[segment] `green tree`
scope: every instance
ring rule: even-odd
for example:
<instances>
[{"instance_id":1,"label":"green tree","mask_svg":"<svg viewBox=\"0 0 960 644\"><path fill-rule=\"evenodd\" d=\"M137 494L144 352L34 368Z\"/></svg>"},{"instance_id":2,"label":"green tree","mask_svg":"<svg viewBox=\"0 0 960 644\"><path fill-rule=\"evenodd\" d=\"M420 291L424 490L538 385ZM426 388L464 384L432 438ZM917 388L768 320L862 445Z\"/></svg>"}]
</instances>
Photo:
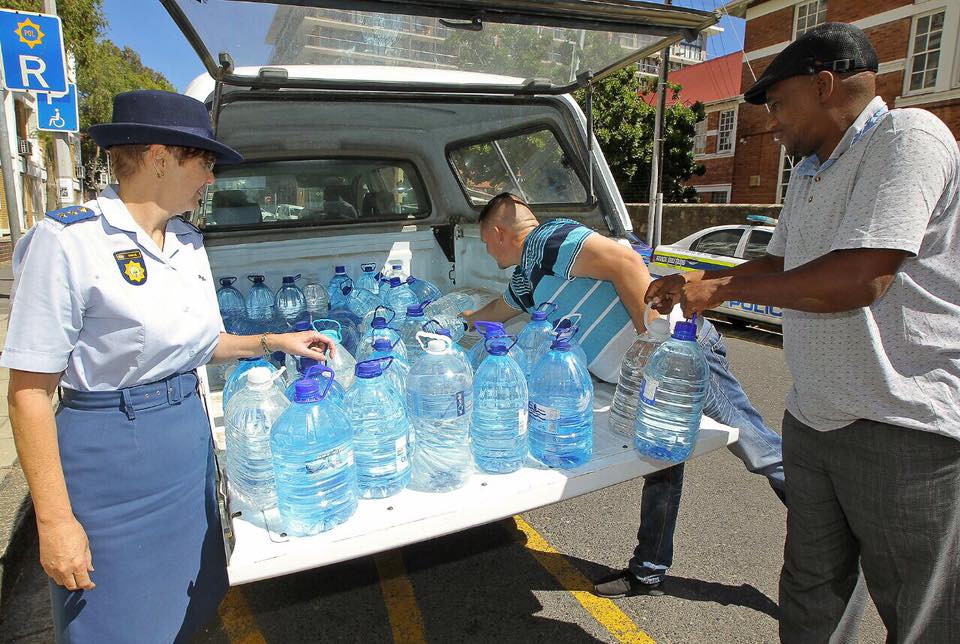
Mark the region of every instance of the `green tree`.
<instances>
[{"instance_id":1,"label":"green tree","mask_svg":"<svg viewBox=\"0 0 960 644\"><path fill-rule=\"evenodd\" d=\"M594 132L625 201L648 202L656 109L642 99L641 95L651 91L651 87L635 74L635 68L631 67L606 78L595 85L593 99ZM697 191L682 184L693 175L703 175L704 167L695 163L692 150L696 122L703 118L703 108L699 103L689 107L678 101L665 112L664 160L662 168L664 200L668 202L697 202ZM580 90L575 98L585 108L585 91ZM673 86L674 98L678 95L679 87Z\"/></svg>"}]
</instances>

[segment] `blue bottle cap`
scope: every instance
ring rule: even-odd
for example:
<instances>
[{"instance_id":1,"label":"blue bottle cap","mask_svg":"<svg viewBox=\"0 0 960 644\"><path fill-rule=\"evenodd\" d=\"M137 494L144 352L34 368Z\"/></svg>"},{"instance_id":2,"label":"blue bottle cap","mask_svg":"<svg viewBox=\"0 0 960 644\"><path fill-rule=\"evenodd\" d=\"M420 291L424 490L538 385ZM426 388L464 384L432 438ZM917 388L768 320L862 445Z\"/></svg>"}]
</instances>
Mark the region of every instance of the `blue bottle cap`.
<instances>
[{"instance_id":1,"label":"blue bottle cap","mask_svg":"<svg viewBox=\"0 0 960 644\"><path fill-rule=\"evenodd\" d=\"M672 337L674 339L686 341L696 341L697 337L697 328L695 322L680 321L676 323Z\"/></svg>"},{"instance_id":2,"label":"blue bottle cap","mask_svg":"<svg viewBox=\"0 0 960 644\"><path fill-rule=\"evenodd\" d=\"M362 264L361 267L362 272L367 273L371 273L375 270L377 265L372 263L367 263L369 264Z\"/></svg>"},{"instance_id":3,"label":"blue bottle cap","mask_svg":"<svg viewBox=\"0 0 960 644\"><path fill-rule=\"evenodd\" d=\"M355 374L357 378L368 379L378 377L382 375L382 371L379 358L372 360L368 360L356 363Z\"/></svg>"},{"instance_id":4,"label":"blue bottle cap","mask_svg":"<svg viewBox=\"0 0 960 644\"><path fill-rule=\"evenodd\" d=\"M295 382L294 395L294 401L298 403L302 403L319 401L322 398L321 393L320 384L316 379L310 378L303 378Z\"/></svg>"},{"instance_id":5,"label":"blue bottle cap","mask_svg":"<svg viewBox=\"0 0 960 644\"><path fill-rule=\"evenodd\" d=\"M285 284L292 284L301 276L297 275L297 276L290 275L286 276L282 276L282 283Z\"/></svg>"},{"instance_id":6,"label":"blue bottle cap","mask_svg":"<svg viewBox=\"0 0 960 644\"><path fill-rule=\"evenodd\" d=\"M392 277L389 282L391 288L396 288L400 286L400 285L404 283L399 277Z\"/></svg>"},{"instance_id":7,"label":"blue bottle cap","mask_svg":"<svg viewBox=\"0 0 960 644\"><path fill-rule=\"evenodd\" d=\"M376 338L373 343L373 347L374 351L381 352L387 352L393 349L393 345L388 339L384 338Z\"/></svg>"},{"instance_id":8,"label":"blue bottle cap","mask_svg":"<svg viewBox=\"0 0 960 644\"><path fill-rule=\"evenodd\" d=\"M407 308L407 317L424 317L424 303L419 303L414 305L409 305Z\"/></svg>"},{"instance_id":9,"label":"blue bottle cap","mask_svg":"<svg viewBox=\"0 0 960 644\"><path fill-rule=\"evenodd\" d=\"M402 268L402 264L392 264L392 268L396 270L401 270Z\"/></svg>"},{"instance_id":10,"label":"blue bottle cap","mask_svg":"<svg viewBox=\"0 0 960 644\"><path fill-rule=\"evenodd\" d=\"M229 287L235 282L237 278L233 276L228 277L223 277L219 278L220 284L224 287Z\"/></svg>"},{"instance_id":11,"label":"blue bottle cap","mask_svg":"<svg viewBox=\"0 0 960 644\"><path fill-rule=\"evenodd\" d=\"M486 338L491 338L505 335L505 328L500 322L478 321L474 323L474 325L479 333Z\"/></svg>"},{"instance_id":12,"label":"blue bottle cap","mask_svg":"<svg viewBox=\"0 0 960 644\"><path fill-rule=\"evenodd\" d=\"M371 328L381 330L387 328L388 324L386 318L377 316L372 319L371 324Z\"/></svg>"},{"instance_id":13,"label":"blue bottle cap","mask_svg":"<svg viewBox=\"0 0 960 644\"><path fill-rule=\"evenodd\" d=\"M265 277L262 275L248 275L248 279L254 283L255 284L261 284L265 281Z\"/></svg>"},{"instance_id":14,"label":"blue bottle cap","mask_svg":"<svg viewBox=\"0 0 960 644\"><path fill-rule=\"evenodd\" d=\"M552 302L546 302L536 307L531 316L532 321L543 321L547 320L548 315L558 308L556 304Z\"/></svg>"},{"instance_id":15,"label":"blue bottle cap","mask_svg":"<svg viewBox=\"0 0 960 644\"><path fill-rule=\"evenodd\" d=\"M339 265L335 267L335 273L338 274L345 274L345 266Z\"/></svg>"},{"instance_id":16,"label":"blue bottle cap","mask_svg":"<svg viewBox=\"0 0 960 644\"><path fill-rule=\"evenodd\" d=\"M487 346L488 353L493 356L503 356L508 354L509 348L505 342L500 341L500 338L496 338L496 341L490 342Z\"/></svg>"},{"instance_id":17,"label":"blue bottle cap","mask_svg":"<svg viewBox=\"0 0 960 644\"><path fill-rule=\"evenodd\" d=\"M408 285L410 285L414 284L417 280L413 275L409 276L408 277L406 281Z\"/></svg>"}]
</instances>

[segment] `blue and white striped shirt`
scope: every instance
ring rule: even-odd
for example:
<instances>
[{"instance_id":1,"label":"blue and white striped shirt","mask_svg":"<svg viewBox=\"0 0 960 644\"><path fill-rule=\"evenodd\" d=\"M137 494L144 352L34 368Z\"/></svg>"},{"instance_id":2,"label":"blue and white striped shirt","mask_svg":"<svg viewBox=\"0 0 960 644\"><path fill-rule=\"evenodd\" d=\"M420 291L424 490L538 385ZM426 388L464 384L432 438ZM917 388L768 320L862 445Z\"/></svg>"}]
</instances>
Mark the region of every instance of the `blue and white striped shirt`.
<instances>
[{"instance_id":1,"label":"blue and white striped shirt","mask_svg":"<svg viewBox=\"0 0 960 644\"><path fill-rule=\"evenodd\" d=\"M635 338L636 332L627 310L622 304L612 283L591 278L571 276L572 268L587 238L595 233L578 222L567 219L556 219L542 224L533 230L524 241L520 264L516 267L503 299L514 308L528 312L546 302L553 302L558 308L549 316L554 323L562 317L578 313L581 315L580 330L576 338L583 348L588 360L590 370L596 377L608 382L617 382L622 357Z\"/></svg>"}]
</instances>

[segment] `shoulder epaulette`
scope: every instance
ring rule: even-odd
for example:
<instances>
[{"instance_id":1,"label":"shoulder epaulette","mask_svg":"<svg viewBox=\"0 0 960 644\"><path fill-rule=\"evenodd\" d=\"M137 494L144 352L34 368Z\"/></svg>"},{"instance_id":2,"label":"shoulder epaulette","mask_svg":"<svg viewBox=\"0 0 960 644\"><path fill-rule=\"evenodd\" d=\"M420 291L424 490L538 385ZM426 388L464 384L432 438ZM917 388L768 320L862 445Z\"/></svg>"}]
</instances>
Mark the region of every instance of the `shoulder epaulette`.
<instances>
[{"instance_id":1,"label":"shoulder epaulette","mask_svg":"<svg viewBox=\"0 0 960 644\"><path fill-rule=\"evenodd\" d=\"M62 224L67 225L96 217L97 213L93 209L82 206L71 206L52 211L46 213L46 216Z\"/></svg>"}]
</instances>

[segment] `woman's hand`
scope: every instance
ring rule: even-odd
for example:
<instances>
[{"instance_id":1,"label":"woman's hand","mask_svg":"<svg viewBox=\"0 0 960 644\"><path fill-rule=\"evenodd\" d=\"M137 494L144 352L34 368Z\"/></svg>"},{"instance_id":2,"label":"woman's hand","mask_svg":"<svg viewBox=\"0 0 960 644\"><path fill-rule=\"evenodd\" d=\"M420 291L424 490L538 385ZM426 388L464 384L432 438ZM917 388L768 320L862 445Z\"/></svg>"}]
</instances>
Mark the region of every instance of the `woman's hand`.
<instances>
[{"instance_id":1,"label":"woman's hand","mask_svg":"<svg viewBox=\"0 0 960 644\"><path fill-rule=\"evenodd\" d=\"M336 351L334 342L328 337L316 331L304 331L280 334L268 334L267 339L268 347L275 351L281 351L288 354L310 358L320 361L326 361L329 357L333 357Z\"/></svg>"},{"instance_id":2,"label":"woman's hand","mask_svg":"<svg viewBox=\"0 0 960 644\"><path fill-rule=\"evenodd\" d=\"M76 518L72 517L54 522L38 521L40 562L45 572L57 584L71 591L94 589L95 585L88 574L94 571L91 552L85 531Z\"/></svg>"}]
</instances>

